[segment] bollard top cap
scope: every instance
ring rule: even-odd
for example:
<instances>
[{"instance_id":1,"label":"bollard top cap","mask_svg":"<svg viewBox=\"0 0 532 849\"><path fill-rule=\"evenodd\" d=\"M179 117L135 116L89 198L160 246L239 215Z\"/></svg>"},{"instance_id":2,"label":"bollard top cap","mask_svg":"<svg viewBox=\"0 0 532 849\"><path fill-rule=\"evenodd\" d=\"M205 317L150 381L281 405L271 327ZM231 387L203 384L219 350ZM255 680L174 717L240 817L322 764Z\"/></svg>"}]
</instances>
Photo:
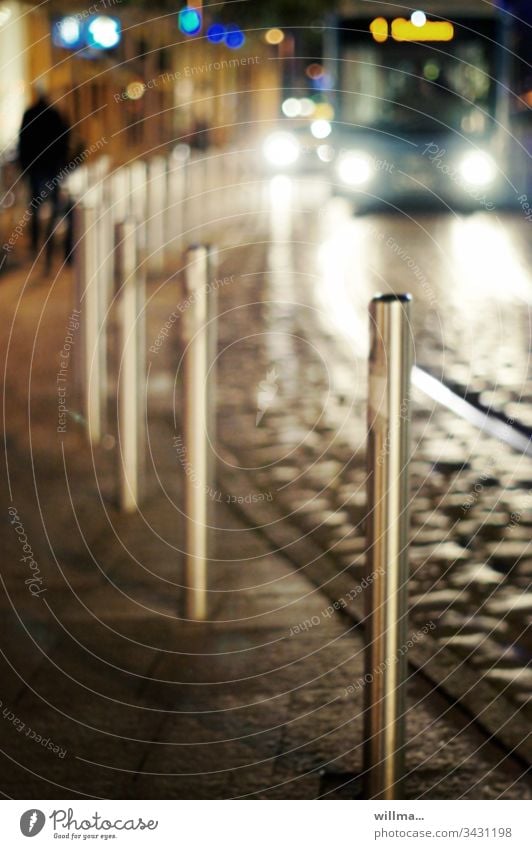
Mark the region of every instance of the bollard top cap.
<instances>
[{"instance_id":1,"label":"bollard top cap","mask_svg":"<svg viewBox=\"0 0 532 849\"><path fill-rule=\"evenodd\" d=\"M196 254L199 252L208 254L210 247L210 245L204 243L196 242L189 244L186 251L187 255Z\"/></svg>"},{"instance_id":2,"label":"bollard top cap","mask_svg":"<svg viewBox=\"0 0 532 849\"><path fill-rule=\"evenodd\" d=\"M404 303L412 301L412 295L408 293L399 293L397 294L393 293L381 294L379 293L372 298L372 303L385 303L400 302Z\"/></svg>"}]
</instances>

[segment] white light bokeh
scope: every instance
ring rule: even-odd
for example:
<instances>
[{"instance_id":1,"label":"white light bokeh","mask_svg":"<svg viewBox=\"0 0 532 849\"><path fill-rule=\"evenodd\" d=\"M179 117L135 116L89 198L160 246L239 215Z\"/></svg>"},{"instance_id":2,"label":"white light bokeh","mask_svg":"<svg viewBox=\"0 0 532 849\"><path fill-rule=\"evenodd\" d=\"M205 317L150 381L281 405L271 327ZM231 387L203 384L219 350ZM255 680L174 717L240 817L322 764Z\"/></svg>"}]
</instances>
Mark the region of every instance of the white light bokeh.
<instances>
[{"instance_id":1,"label":"white light bokeh","mask_svg":"<svg viewBox=\"0 0 532 849\"><path fill-rule=\"evenodd\" d=\"M424 12L420 10L417 10L412 13L411 18L411 22L414 26L418 27L422 27L426 24L427 20L426 16Z\"/></svg>"},{"instance_id":2,"label":"white light bokeh","mask_svg":"<svg viewBox=\"0 0 532 849\"><path fill-rule=\"evenodd\" d=\"M271 134L264 143L263 152L266 159L271 165L282 167L288 166L294 164L298 159L300 155L300 146L297 140L292 134L283 131Z\"/></svg>"},{"instance_id":3,"label":"white light bokeh","mask_svg":"<svg viewBox=\"0 0 532 849\"><path fill-rule=\"evenodd\" d=\"M312 122L310 129L311 133L315 138L320 139L324 139L328 137L331 133L332 129L330 122L323 119L319 119Z\"/></svg>"},{"instance_id":4,"label":"white light bokeh","mask_svg":"<svg viewBox=\"0 0 532 849\"><path fill-rule=\"evenodd\" d=\"M371 178L374 168L373 160L369 155L362 152L347 153L340 157L337 168L339 178L347 185L356 186L360 186L368 182Z\"/></svg>"}]
</instances>

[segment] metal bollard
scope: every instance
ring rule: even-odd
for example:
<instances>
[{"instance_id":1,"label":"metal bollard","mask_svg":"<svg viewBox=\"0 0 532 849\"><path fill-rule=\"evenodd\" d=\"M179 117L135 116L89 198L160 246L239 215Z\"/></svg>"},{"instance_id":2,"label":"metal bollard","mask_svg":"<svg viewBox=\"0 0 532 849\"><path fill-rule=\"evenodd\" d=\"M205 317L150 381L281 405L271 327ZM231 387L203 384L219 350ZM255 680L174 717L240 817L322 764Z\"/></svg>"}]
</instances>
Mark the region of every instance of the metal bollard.
<instances>
[{"instance_id":1,"label":"metal bollard","mask_svg":"<svg viewBox=\"0 0 532 849\"><path fill-rule=\"evenodd\" d=\"M207 614L207 536L208 516L207 497L209 470L207 430L208 424L207 380L209 346L208 329L208 300L207 296L208 250L203 246L188 248L186 259L186 294L190 304L186 313L187 333L187 346L184 365L184 433L188 464L194 473L185 477L186 557L185 566L186 600L186 614L189 619L204 620Z\"/></svg>"},{"instance_id":2,"label":"metal bollard","mask_svg":"<svg viewBox=\"0 0 532 849\"><path fill-rule=\"evenodd\" d=\"M145 352L145 282L142 272L138 270L137 225L132 217L116 225L116 245L118 278L120 287L118 295L120 331L118 366L119 370L117 403L118 411L119 491L119 506L125 513L137 509L141 495L141 484L145 443L145 397L146 375Z\"/></svg>"},{"instance_id":3,"label":"metal bollard","mask_svg":"<svg viewBox=\"0 0 532 849\"><path fill-rule=\"evenodd\" d=\"M98 209L94 206L81 203L76 208L75 214L76 228L76 277L77 299L81 313L80 342L80 356L77 362L77 380L82 400L82 407L86 430L91 443L95 444L100 441L104 428L106 400L106 335L103 329L104 313L101 286L102 278L98 268L98 255L99 251L98 236Z\"/></svg>"},{"instance_id":4,"label":"metal bollard","mask_svg":"<svg viewBox=\"0 0 532 849\"><path fill-rule=\"evenodd\" d=\"M366 598L366 642L364 772L368 799L402 799L405 750L405 693L407 666L406 650L408 615L408 475L409 453L410 383L413 349L409 321L411 297L406 294L376 296L370 304L370 339L368 422L368 477L367 578L369 582Z\"/></svg>"},{"instance_id":5,"label":"metal bollard","mask_svg":"<svg viewBox=\"0 0 532 849\"><path fill-rule=\"evenodd\" d=\"M218 378L218 290L213 285L207 295L207 381L206 385L207 399L207 412L206 416L207 426L207 483L213 493L216 489L217 452L215 446L216 442L217 422L217 405L216 401ZM216 249L209 245L207 257L207 270L208 280L211 281L218 267L218 254ZM210 532L208 539L212 549L215 538L214 527L216 523L216 501L209 498L208 513Z\"/></svg>"},{"instance_id":6,"label":"metal bollard","mask_svg":"<svg viewBox=\"0 0 532 849\"><path fill-rule=\"evenodd\" d=\"M128 197L129 199L129 213L139 222L144 223L146 219L147 203L147 163L141 159L130 163L128 167L129 185Z\"/></svg>"},{"instance_id":7,"label":"metal bollard","mask_svg":"<svg viewBox=\"0 0 532 849\"><path fill-rule=\"evenodd\" d=\"M87 165L81 166L72 171L65 179L65 184L68 194L79 201L83 196L89 187L89 178Z\"/></svg>"},{"instance_id":8,"label":"metal bollard","mask_svg":"<svg viewBox=\"0 0 532 849\"><path fill-rule=\"evenodd\" d=\"M162 272L164 264L164 254L166 246L165 231L165 216L168 203L166 172L166 160L161 156L156 156L150 160L147 167L146 200L146 259L148 271L156 274Z\"/></svg>"},{"instance_id":9,"label":"metal bollard","mask_svg":"<svg viewBox=\"0 0 532 849\"><path fill-rule=\"evenodd\" d=\"M219 149L212 147L206 151L205 172L205 223L209 231L211 231L217 218L223 216L224 212L225 201L220 192L220 170L222 160Z\"/></svg>"},{"instance_id":10,"label":"metal bollard","mask_svg":"<svg viewBox=\"0 0 532 849\"><path fill-rule=\"evenodd\" d=\"M123 221L128 216L129 196L129 186L130 178L127 166L121 166L111 173L108 180L109 186L110 203L112 214L113 222Z\"/></svg>"},{"instance_id":11,"label":"metal bollard","mask_svg":"<svg viewBox=\"0 0 532 849\"><path fill-rule=\"evenodd\" d=\"M100 280L102 322L106 322L109 307L112 300L115 256L114 247L114 221L112 205L112 195L110 179L103 185L102 202L99 208L98 233L98 239L99 263L98 272Z\"/></svg>"},{"instance_id":12,"label":"metal bollard","mask_svg":"<svg viewBox=\"0 0 532 849\"><path fill-rule=\"evenodd\" d=\"M205 216L205 165L204 154L201 152L197 152L191 155L189 166L187 170L187 202L185 216L185 229L188 233L189 238L199 240L203 231Z\"/></svg>"},{"instance_id":13,"label":"metal bollard","mask_svg":"<svg viewBox=\"0 0 532 849\"><path fill-rule=\"evenodd\" d=\"M165 229L170 251L178 251L182 249L183 239L183 234L185 227L185 200L187 192L187 175L190 150L187 145L180 145L169 158L168 167L168 199Z\"/></svg>"}]
</instances>

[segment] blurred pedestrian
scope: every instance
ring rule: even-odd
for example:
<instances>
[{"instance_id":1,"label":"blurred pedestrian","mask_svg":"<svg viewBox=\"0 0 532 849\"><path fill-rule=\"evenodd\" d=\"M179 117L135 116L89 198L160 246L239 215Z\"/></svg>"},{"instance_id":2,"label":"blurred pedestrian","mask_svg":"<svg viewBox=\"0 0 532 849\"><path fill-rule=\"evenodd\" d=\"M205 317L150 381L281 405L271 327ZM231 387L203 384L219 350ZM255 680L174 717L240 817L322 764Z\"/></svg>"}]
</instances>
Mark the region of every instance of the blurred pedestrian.
<instances>
[{"instance_id":1,"label":"blurred pedestrian","mask_svg":"<svg viewBox=\"0 0 532 849\"><path fill-rule=\"evenodd\" d=\"M42 86L35 86L35 102L25 111L19 134L19 161L23 174L28 181L30 191L31 231L31 247L34 258L37 254L40 240L40 229L41 209L47 202L51 206L45 237L46 267L50 267L53 250L53 232L62 209L61 181L63 172L68 160L70 128L57 109L51 105ZM66 216L65 257L70 258L68 253L72 243L70 203L66 203Z\"/></svg>"}]
</instances>

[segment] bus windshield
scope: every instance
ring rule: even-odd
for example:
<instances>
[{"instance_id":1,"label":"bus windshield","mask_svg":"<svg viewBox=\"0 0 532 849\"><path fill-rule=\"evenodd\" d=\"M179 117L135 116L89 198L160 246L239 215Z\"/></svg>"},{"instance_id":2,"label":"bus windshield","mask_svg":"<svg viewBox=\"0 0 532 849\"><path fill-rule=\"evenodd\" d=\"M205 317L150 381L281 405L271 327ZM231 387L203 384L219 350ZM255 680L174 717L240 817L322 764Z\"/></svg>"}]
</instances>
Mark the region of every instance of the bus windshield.
<instances>
[{"instance_id":1,"label":"bus windshield","mask_svg":"<svg viewBox=\"0 0 532 849\"><path fill-rule=\"evenodd\" d=\"M340 57L340 120L354 125L385 132L414 133L457 131L468 136L483 136L492 129L495 106L494 40L474 34L479 31L472 26L459 30L460 36L448 43L433 43L389 42L378 44L360 28L357 32L342 30ZM482 21L484 32L488 22Z\"/></svg>"}]
</instances>

